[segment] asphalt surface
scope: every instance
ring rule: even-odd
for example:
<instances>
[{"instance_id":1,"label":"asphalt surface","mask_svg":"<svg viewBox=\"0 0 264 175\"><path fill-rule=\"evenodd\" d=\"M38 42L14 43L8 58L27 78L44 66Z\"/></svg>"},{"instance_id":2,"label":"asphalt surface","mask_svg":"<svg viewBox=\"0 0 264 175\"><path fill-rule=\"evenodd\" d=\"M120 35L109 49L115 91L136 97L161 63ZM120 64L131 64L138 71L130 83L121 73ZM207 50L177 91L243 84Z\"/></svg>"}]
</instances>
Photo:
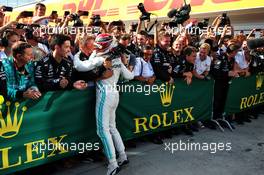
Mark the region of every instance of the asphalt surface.
<instances>
[{"instance_id":1,"label":"asphalt surface","mask_svg":"<svg viewBox=\"0 0 264 175\"><path fill-rule=\"evenodd\" d=\"M119 175L239 175L264 175L264 114L258 118L258 119L244 125L235 125L236 129L232 132L226 128L224 132L217 130L202 129L192 137L184 135L174 135L172 139L165 139L163 145L156 145L149 142L138 142L136 148L128 148L127 151L130 163L120 171ZM106 162L95 163L93 162L80 162L69 168L63 168L58 171L51 173L51 175L106 175ZM182 149L184 149L183 143L186 143L186 149L189 143L189 150L180 150L180 144L182 144ZM200 151L198 145L195 149L193 145L191 148L191 143L200 144ZM173 144L174 151L171 149Z\"/></svg>"},{"instance_id":2,"label":"asphalt surface","mask_svg":"<svg viewBox=\"0 0 264 175\"><path fill-rule=\"evenodd\" d=\"M192 137L181 134L179 135L174 135L172 139L165 139L163 145L158 145L145 141L139 141L136 148L128 148L127 151L130 163L120 171L119 175L264 175L264 114L258 118L258 119L244 125L235 125L236 129L232 132L226 128L224 133L219 130L202 129ZM105 175L107 169L106 160L99 162L83 161L83 159L78 159L67 165L68 160L63 160L35 168L34 171L30 170L26 170L23 174L21 171L18 175L37 175Z\"/></svg>"}]
</instances>

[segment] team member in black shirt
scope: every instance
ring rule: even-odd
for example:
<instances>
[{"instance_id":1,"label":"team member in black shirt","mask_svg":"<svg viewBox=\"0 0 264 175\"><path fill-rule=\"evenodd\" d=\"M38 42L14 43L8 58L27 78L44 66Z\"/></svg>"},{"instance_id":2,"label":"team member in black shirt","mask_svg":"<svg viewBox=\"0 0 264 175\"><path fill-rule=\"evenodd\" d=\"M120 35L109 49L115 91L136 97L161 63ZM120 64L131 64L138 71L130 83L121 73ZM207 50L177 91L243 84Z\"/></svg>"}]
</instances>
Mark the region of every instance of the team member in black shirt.
<instances>
[{"instance_id":1,"label":"team member in black shirt","mask_svg":"<svg viewBox=\"0 0 264 175\"><path fill-rule=\"evenodd\" d=\"M161 32L159 35L159 42L156 48L154 49L153 58L151 62L152 65L157 79L159 79L166 82L172 83L174 82L173 78L169 72L169 70L171 67L171 54L168 50L170 46L171 39L170 35L164 32Z\"/></svg>"},{"instance_id":2,"label":"team member in black shirt","mask_svg":"<svg viewBox=\"0 0 264 175\"><path fill-rule=\"evenodd\" d=\"M66 89L71 89L73 86L78 89L83 89L88 85L83 81L77 81L73 84L72 78L73 64L69 57L71 50L70 38L68 36L60 34L57 34L52 37L50 44L52 51L51 53L39 61L37 63L35 73L35 79L36 83L41 91L50 91Z\"/></svg>"},{"instance_id":3,"label":"team member in black shirt","mask_svg":"<svg viewBox=\"0 0 264 175\"><path fill-rule=\"evenodd\" d=\"M212 67L212 74L215 80L214 91L214 96L213 115L213 119L217 119L222 118L222 115L224 111L225 103L227 97L229 86L229 81L230 81L232 77L237 77L239 76L238 72L234 71L233 72L234 62L234 58L240 48L239 46L234 44L230 44L227 48L226 52L221 52L213 62Z\"/></svg>"}]
</instances>

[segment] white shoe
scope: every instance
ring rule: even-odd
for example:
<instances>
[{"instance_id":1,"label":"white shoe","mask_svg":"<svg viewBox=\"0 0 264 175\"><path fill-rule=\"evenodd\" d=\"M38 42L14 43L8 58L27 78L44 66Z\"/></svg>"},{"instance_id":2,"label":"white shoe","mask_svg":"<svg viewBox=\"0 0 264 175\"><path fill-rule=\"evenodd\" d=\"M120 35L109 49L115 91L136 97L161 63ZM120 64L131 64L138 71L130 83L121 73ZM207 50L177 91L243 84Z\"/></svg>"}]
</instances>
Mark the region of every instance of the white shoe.
<instances>
[{"instance_id":1,"label":"white shoe","mask_svg":"<svg viewBox=\"0 0 264 175\"><path fill-rule=\"evenodd\" d=\"M114 169L110 168L108 168L107 175L114 175L119 174L117 173L121 170L119 166L115 167Z\"/></svg>"}]
</instances>

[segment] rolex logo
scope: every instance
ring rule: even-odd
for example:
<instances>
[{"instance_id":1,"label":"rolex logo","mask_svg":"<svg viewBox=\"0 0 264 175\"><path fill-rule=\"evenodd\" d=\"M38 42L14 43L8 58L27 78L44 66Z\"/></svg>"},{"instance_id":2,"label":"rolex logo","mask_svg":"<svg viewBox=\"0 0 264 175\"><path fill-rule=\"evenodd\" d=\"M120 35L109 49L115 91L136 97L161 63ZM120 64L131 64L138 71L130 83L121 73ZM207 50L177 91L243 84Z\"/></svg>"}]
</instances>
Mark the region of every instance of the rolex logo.
<instances>
[{"instance_id":1,"label":"rolex logo","mask_svg":"<svg viewBox=\"0 0 264 175\"><path fill-rule=\"evenodd\" d=\"M21 126L23 120L24 114L27 109L26 106L23 106L21 110L22 110L20 117L18 117L19 113L18 114L20 104L17 101L15 104L15 111L13 116L11 116L11 111L10 109L11 103L12 102L8 101L4 104L4 100L3 96L0 96L0 137L5 138L11 138L17 135ZM7 108L7 112L6 117L3 117L3 113L2 110L5 105Z\"/></svg>"},{"instance_id":2,"label":"rolex logo","mask_svg":"<svg viewBox=\"0 0 264 175\"><path fill-rule=\"evenodd\" d=\"M257 90L261 89L261 88L263 84L264 77L264 73L262 72L256 75L256 88Z\"/></svg>"},{"instance_id":3,"label":"rolex logo","mask_svg":"<svg viewBox=\"0 0 264 175\"><path fill-rule=\"evenodd\" d=\"M159 89L161 101L163 106L166 107L170 106L172 101L173 94L175 87L174 85L166 83L167 84L162 84Z\"/></svg>"}]
</instances>

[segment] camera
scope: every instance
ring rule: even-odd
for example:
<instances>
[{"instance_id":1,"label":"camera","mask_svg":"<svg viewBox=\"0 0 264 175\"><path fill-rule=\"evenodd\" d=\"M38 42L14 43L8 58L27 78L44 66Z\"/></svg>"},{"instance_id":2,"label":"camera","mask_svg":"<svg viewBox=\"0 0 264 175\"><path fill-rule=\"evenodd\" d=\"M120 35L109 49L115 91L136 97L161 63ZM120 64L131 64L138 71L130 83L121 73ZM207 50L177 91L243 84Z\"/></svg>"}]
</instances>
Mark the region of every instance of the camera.
<instances>
[{"instance_id":1,"label":"camera","mask_svg":"<svg viewBox=\"0 0 264 175\"><path fill-rule=\"evenodd\" d=\"M80 18L80 16L76 13L72 13L70 16L74 22L73 27L82 27L83 26L83 22Z\"/></svg>"},{"instance_id":2,"label":"camera","mask_svg":"<svg viewBox=\"0 0 264 175\"><path fill-rule=\"evenodd\" d=\"M94 15L89 19L93 20L91 22L92 26L96 26L97 27L101 26L101 19L100 15Z\"/></svg>"},{"instance_id":3,"label":"camera","mask_svg":"<svg viewBox=\"0 0 264 175\"><path fill-rule=\"evenodd\" d=\"M147 12L145 8L143 3L139 3L137 7L140 11L141 13L140 20L142 21L146 21L144 20L150 21L150 17L151 13Z\"/></svg>"},{"instance_id":4,"label":"camera","mask_svg":"<svg viewBox=\"0 0 264 175\"><path fill-rule=\"evenodd\" d=\"M23 29L27 27L27 25L22 23L17 23L16 25L16 29Z\"/></svg>"},{"instance_id":5,"label":"camera","mask_svg":"<svg viewBox=\"0 0 264 175\"><path fill-rule=\"evenodd\" d=\"M259 73L259 72L263 72L264 68L264 49L262 49L258 48L258 49L251 50L250 55L252 56L251 65L252 72Z\"/></svg>"},{"instance_id":6,"label":"camera","mask_svg":"<svg viewBox=\"0 0 264 175\"><path fill-rule=\"evenodd\" d=\"M64 11L64 17L68 16L70 13L70 11Z\"/></svg>"},{"instance_id":7,"label":"camera","mask_svg":"<svg viewBox=\"0 0 264 175\"><path fill-rule=\"evenodd\" d=\"M227 16L227 13L223 13L221 17L221 21L219 27L224 27L225 25L230 26L231 26L230 18Z\"/></svg>"},{"instance_id":8,"label":"camera","mask_svg":"<svg viewBox=\"0 0 264 175\"><path fill-rule=\"evenodd\" d=\"M132 32L136 32L136 31L138 24L139 23L134 23L136 24L132 23L130 26L130 31Z\"/></svg>"},{"instance_id":9,"label":"camera","mask_svg":"<svg viewBox=\"0 0 264 175\"><path fill-rule=\"evenodd\" d=\"M23 13L22 11L20 15L25 18L29 17L33 17L33 11L23 11Z\"/></svg>"},{"instance_id":10,"label":"camera","mask_svg":"<svg viewBox=\"0 0 264 175\"><path fill-rule=\"evenodd\" d=\"M73 13L69 16L71 17L73 21L75 21L79 19L79 17L77 13Z\"/></svg>"},{"instance_id":11,"label":"camera","mask_svg":"<svg viewBox=\"0 0 264 175\"><path fill-rule=\"evenodd\" d=\"M204 18L203 21L200 22L196 25L201 29L207 28L209 24L209 18Z\"/></svg>"},{"instance_id":12,"label":"camera","mask_svg":"<svg viewBox=\"0 0 264 175\"><path fill-rule=\"evenodd\" d=\"M180 8L179 10L175 9L172 9L172 10L168 12L167 16L173 19L169 22L169 26L172 27L176 27L179 25L177 24L182 24L190 18L191 7L190 4L186 4L186 0L185 2L185 5Z\"/></svg>"},{"instance_id":13,"label":"camera","mask_svg":"<svg viewBox=\"0 0 264 175\"><path fill-rule=\"evenodd\" d=\"M13 10L13 8L8 6L2 6L3 13L4 12L12 12Z\"/></svg>"}]
</instances>

